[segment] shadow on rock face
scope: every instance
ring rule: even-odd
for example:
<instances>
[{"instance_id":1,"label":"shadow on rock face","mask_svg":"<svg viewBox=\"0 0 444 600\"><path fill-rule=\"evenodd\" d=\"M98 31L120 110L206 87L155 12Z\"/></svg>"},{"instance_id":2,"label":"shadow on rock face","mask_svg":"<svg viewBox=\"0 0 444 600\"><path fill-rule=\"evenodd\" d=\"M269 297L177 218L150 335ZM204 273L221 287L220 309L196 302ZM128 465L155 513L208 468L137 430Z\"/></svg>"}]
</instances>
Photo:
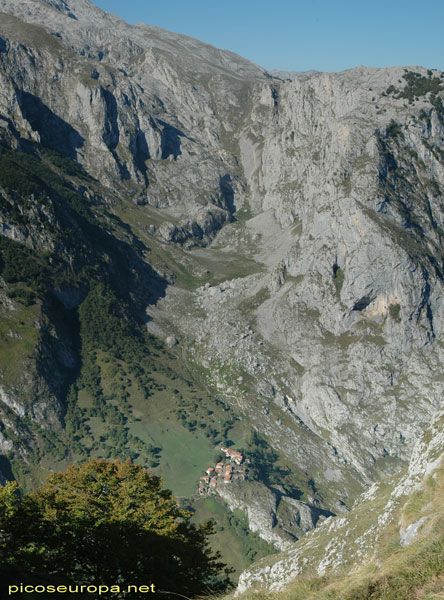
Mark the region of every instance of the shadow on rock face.
<instances>
[{"instance_id":1,"label":"shadow on rock face","mask_svg":"<svg viewBox=\"0 0 444 600\"><path fill-rule=\"evenodd\" d=\"M232 214L236 213L236 208L234 202L234 192L232 182L232 178L230 174L226 174L220 178L220 187L221 195L223 199L223 204L222 208L224 208Z\"/></svg>"},{"instance_id":2,"label":"shadow on rock face","mask_svg":"<svg viewBox=\"0 0 444 600\"><path fill-rule=\"evenodd\" d=\"M4 485L7 480L12 481L15 479L11 468L11 464L9 460L6 456L2 455L0 458L0 485Z\"/></svg>"},{"instance_id":3,"label":"shadow on rock face","mask_svg":"<svg viewBox=\"0 0 444 600\"><path fill-rule=\"evenodd\" d=\"M158 120L158 123L163 126L162 135L162 159L167 159L171 154L175 159L182 153L181 148L180 137L186 137L184 133L175 127L163 121Z\"/></svg>"},{"instance_id":4,"label":"shadow on rock face","mask_svg":"<svg viewBox=\"0 0 444 600\"><path fill-rule=\"evenodd\" d=\"M77 150L83 147L85 140L74 128L58 116L45 105L39 98L28 92L22 91L18 97L21 110L24 117L29 123L33 129L39 133L41 144L45 147L52 149L72 159L76 160L77 156Z\"/></svg>"}]
</instances>

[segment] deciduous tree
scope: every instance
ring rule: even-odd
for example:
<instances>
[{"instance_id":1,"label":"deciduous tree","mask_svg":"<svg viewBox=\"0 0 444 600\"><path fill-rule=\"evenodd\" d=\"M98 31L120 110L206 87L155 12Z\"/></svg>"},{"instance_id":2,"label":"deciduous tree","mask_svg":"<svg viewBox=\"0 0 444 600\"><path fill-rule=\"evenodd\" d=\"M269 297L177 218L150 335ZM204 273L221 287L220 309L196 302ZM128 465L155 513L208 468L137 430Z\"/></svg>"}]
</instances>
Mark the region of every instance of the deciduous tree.
<instances>
[{"instance_id":1,"label":"deciduous tree","mask_svg":"<svg viewBox=\"0 0 444 600\"><path fill-rule=\"evenodd\" d=\"M6 541L7 562L22 573L27 572L27 579L42 578L46 581L118 585L123 589L128 585L145 585L153 583L157 589L191 596L208 591L219 591L228 585L228 572L217 553L213 553L208 546L208 536L213 532L211 523L198 527L189 522L190 513L180 508L169 490L162 488L161 479L128 461L107 461L102 459L88 461L79 466L70 466L65 473L52 473L45 484L35 492L24 496L18 509L11 498L11 490L2 493L6 500L1 504L5 516L0 521ZM132 593L131 598L140 597ZM115 600L119 595L111 594ZM122 592L121 597L128 597Z\"/></svg>"}]
</instances>

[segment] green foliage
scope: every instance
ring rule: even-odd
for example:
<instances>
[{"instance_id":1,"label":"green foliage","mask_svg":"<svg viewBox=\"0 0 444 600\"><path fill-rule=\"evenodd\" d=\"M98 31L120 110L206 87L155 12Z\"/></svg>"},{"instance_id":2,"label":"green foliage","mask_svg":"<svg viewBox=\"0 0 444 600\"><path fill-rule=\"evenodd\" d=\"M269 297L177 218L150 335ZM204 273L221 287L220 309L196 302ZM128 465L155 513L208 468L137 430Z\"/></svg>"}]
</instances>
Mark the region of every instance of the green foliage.
<instances>
[{"instance_id":1,"label":"green foliage","mask_svg":"<svg viewBox=\"0 0 444 600\"><path fill-rule=\"evenodd\" d=\"M18 287L13 289L7 290L6 294L9 298L17 300L21 302L25 306L30 306L34 304L36 300L36 296L34 292L28 290L21 287Z\"/></svg>"},{"instance_id":2,"label":"green foliage","mask_svg":"<svg viewBox=\"0 0 444 600\"><path fill-rule=\"evenodd\" d=\"M252 563L262 557L276 553L277 551L272 545L264 541L257 533L250 530L247 517L240 511L226 513L226 521L231 530L234 534L236 538L243 545L243 554L246 558L247 563Z\"/></svg>"},{"instance_id":3,"label":"green foliage","mask_svg":"<svg viewBox=\"0 0 444 600\"><path fill-rule=\"evenodd\" d=\"M198 499L190 509L194 512L193 521L198 522L209 518L213 519L215 534L211 539L213 547L221 549L222 560L235 569L235 576L239 576L241 572L250 566L254 561L277 552L273 545L266 542L260 537L258 532L254 532L249 528L247 516L240 510L231 511L218 495Z\"/></svg>"},{"instance_id":4,"label":"green foliage","mask_svg":"<svg viewBox=\"0 0 444 600\"><path fill-rule=\"evenodd\" d=\"M60 209L67 208L87 220L90 224L95 225L95 221L81 192L77 192L66 177L68 175L82 176L83 180L88 178L80 166L53 151L44 151L52 163L46 163L38 153L34 155L24 152L15 152L0 145L0 185L14 201L11 205L5 206L12 218L18 222L26 223L26 212L34 206L45 207L55 204L60 216ZM52 165L56 165L61 172L57 172Z\"/></svg>"},{"instance_id":5,"label":"green foliage","mask_svg":"<svg viewBox=\"0 0 444 600\"><path fill-rule=\"evenodd\" d=\"M254 479L262 481L268 486L279 485L283 487L290 496L299 498L302 494L298 486L295 481L291 471L288 467L281 464L279 456L275 450L270 446L264 438L254 431L249 437L247 441L248 447L247 452L243 451L251 460L253 466L252 475Z\"/></svg>"},{"instance_id":6,"label":"green foliage","mask_svg":"<svg viewBox=\"0 0 444 600\"><path fill-rule=\"evenodd\" d=\"M95 411L91 416L99 414L103 421L117 426L108 430L108 435L115 444L114 455L119 455L119 448L123 453L128 441L128 430L122 426L126 421L126 408L124 400L120 409L106 402L101 379L101 370L97 362L97 353L100 351L113 359L125 361L129 371L147 398L150 380L147 370L150 360L149 346L153 347L152 340L142 332L126 304L117 298L109 286L98 283L92 285L89 293L78 309L80 328L81 354L82 365L77 387L87 389L94 401ZM123 386L120 397L125 400L127 395ZM79 426L81 421L77 415L75 419ZM74 400L71 405L76 405Z\"/></svg>"},{"instance_id":7,"label":"green foliage","mask_svg":"<svg viewBox=\"0 0 444 600\"><path fill-rule=\"evenodd\" d=\"M389 307L389 314L391 318L397 322L401 322L400 315L400 310L401 308L399 304L390 304Z\"/></svg>"},{"instance_id":8,"label":"green foliage","mask_svg":"<svg viewBox=\"0 0 444 600\"><path fill-rule=\"evenodd\" d=\"M7 283L25 283L35 291L41 291L45 289L49 278L49 274L47 261L21 244L1 235L0 238L0 274ZM20 296L20 292L16 291L15 293Z\"/></svg>"},{"instance_id":9,"label":"green foliage","mask_svg":"<svg viewBox=\"0 0 444 600\"><path fill-rule=\"evenodd\" d=\"M94 213L91 208L91 190L85 191L92 181L78 164L52 151L34 147L33 154L12 151L0 143L0 186L7 192L0 209L8 215L8 220L27 236L31 223L34 230L40 229L50 241L48 252L40 252L0 235L0 273L9 286L7 296L28 307L40 299L46 308L51 307L53 312L47 317L63 322L63 328L80 354L81 369L67 373L66 390L70 390L65 402L65 423L71 444L81 456L89 451L82 447L81 439L88 432L87 415L77 405L77 392L82 389L88 390L94 400L95 414L104 422L109 421L111 429L104 434L115 447L114 456L136 456L137 449L128 447L127 430L122 426L129 410L108 405L103 389L102 375L97 358L97 351L107 352L113 359L125 361L131 374L147 398L150 383L146 368L149 363L148 345L154 352L159 344L143 331L134 316L139 310L129 292L132 281L138 290L138 298L146 294L147 269L138 256L135 250L110 233L110 217L100 208ZM78 311L65 311L53 301L52 289L74 289L87 296ZM82 180L82 187L73 182L72 177ZM125 389L120 400L124 401L128 393ZM44 448L54 445L45 439ZM112 452L109 447L104 449L105 454ZM79 380L74 384L73 380L80 374Z\"/></svg>"},{"instance_id":10,"label":"green foliage","mask_svg":"<svg viewBox=\"0 0 444 600\"><path fill-rule=\"evenodd\" d=\"M402 130L402 126L394 121L395 120L391 120L386 130L386 137L390 137L394 138L399 137L404 140L404 134Z\"/></svg>"},{"instance_id":11,"label":"green foliage","mask_svg":"<svg viewBox=\"0 0 444 600\"><path fill-rule=\"evenodd\" d=\"M396 98L403 99L408 99L410 103L414 101L417 98L424 96L429 93L435 95L444 89L444 85L441 79L437 77L433 77L433 73L429 70L428 77L423 76L419 73L411 71L408 71L402 76L406 83L405 87L401 90L397 90L394 88L389 92L390 87L386 93L393 93L397 92Z\"/></svg>"},{"instance_id":12,"label":"green foliage","mask_svg":"<svg viewBox=\"0 0 444 600\"><path fill-rule=\"evenodd\" d=\"M340 295L342 288L345 276L343 271L340 266L335 263L333 266L333 279L337 296L340 297Z\"/></svg>"},{"instance_id":13,"label":"green foliage","mask_svg":"<svg viewBox=\"0 0 444 600\"><path fill-rule=\"evenodd\" d=\"M90 179L90 178L83 168L77 163L53 150L49 148L45 149L45 154L48 158L52 164L65 174L71 176L75 176L82 179Z\"/></svg>"},{"instance_id":14,"label":"green foliage","mask_svg":"<svg viewBox=\"0 0 444 600\"><path fill-rule=\"evenodd\" d=\"M0 531L5 527L8 522L12 519L17 511L17 509L19 502L18 487L15 481L11 482L6 482L5 486L0 486Z\"/></svg>"},{"instance_id":15,"label":"green foliage","mask_svg":"<svg viewBox=\"0 0 444 600\"><path fill-rule=\"evenodd\" d=\"M135 365L142 359L146 352L141 334L124 303L118 300L110 288L100 283L91 286L89 293L79 308L80 332L82 344L85 348L105 351L110 353L117 358L122 358Z\"/></svg>"},{"instance_id":16,"label":"green foliage","mask_svg":"<svg viewBox=\"0 0 444 600\"><path fill-rule=\"evenodd\" d=\"M228 573L218 554L209 550L208 537L212 532L212 524L196 526L190 523L190 514L178 506L170 491L162 488L161 480L140 467L127 462L117 461L93 460L67 469L66 473L52 473L42 487L35 492L24 496L19 506L14 505L14 490L9 487L0 495L0 510L5 505L0 521L5 557L3 568L3 583L18 581L10 578L20 575L20 581L50 584L114 582L124 588L129 585L155 584L157 591L165 590L191 596L208 591L220 591L229 585ZM100 596L104 598L125 598L127 593ZM131 594L131 598L144 598L143 594Z\"/></svg>"},{"instance_id":17,"label":"green foliage","mask_svg":"<svg viewBox=\"0 0 444 600\"><path fill-rule=\"evenodd\" d=\"M37 147L34 154L13 151L0 144L0 187L5 190L7 198L3 200L1 208L8 217L8 222L17 226L26 234L31 223L34 230L39 228L51 237L51 250L44 254L23 248L23 244L15 244L13 251L18 256L8 257L17 276L14 280L25 281L34 288L40 285L40 291L53 287L60 289L66 284L72 287L89 286L91 281L113 282L116 288L126 289L128 268L118 240L109 235L109 219L100 218L92 211L90 196L85 185L79 186L72 183L71 178L75 176L87 185L91 181L80 166L53 151L43 151ZM29 257L32 266L37 262L44 267L49 267L42 278L41 268L35 272L24 272L25 279L20 279L22 264Z\"/></svg>"},{"instance_id":18,"label":"green foliage","mask_svg":"<svg viewBox=\"0 0 444 600\"><path fill-rule=\"evenodd\" d=\"M23 162L18 154L14 155L13 153L3 151L0 154L0 186L8 193L18 194L22 197L28 197L32 195L40 196L45 188L43 181L34 173L24 167Z\"/></svg>"}]
</instances>

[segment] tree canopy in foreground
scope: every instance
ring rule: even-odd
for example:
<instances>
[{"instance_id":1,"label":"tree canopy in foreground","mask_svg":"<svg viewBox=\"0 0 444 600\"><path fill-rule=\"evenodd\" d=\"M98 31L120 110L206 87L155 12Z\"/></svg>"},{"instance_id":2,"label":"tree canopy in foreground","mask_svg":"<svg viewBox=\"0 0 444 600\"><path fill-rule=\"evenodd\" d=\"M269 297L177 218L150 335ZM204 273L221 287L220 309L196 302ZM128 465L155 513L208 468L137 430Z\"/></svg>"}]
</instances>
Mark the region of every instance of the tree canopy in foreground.
<instances>
[{"instance_id":1,"label":"tree canopy in foreground","mask_svg":"<svg viewBox=\"0 0 444 600\"><path fill-rule=\"evenodd\" d=\"M212 533L212 524L208 523L197 527L189 522L190 513L180 508L169 490L163 489L161 479L147 472L143 467L117 460L109 461L100 459L87 461L79 466L70 466L65 473L53 473L37 491L19 498L16 483L9 483L0 490L0 577L4 585L20 583L32 585L90 585L119 586L120 593L102 593L101 598L147 598L147 592L127 592L128 586L147 586L154 584L156 592L171 592L187 596L220 591L229 586L228 569L220 560L220 555L210 550L207 537ZM33 598L33 593L26 593L22 597ZM11 597L20 598L20 590ZM90 592L83 597L93 598ZM36 593L35 597L42 597L42 593ZM167 599L168 595L163 593L162 598Z\"/></svg>"}]
</instances>

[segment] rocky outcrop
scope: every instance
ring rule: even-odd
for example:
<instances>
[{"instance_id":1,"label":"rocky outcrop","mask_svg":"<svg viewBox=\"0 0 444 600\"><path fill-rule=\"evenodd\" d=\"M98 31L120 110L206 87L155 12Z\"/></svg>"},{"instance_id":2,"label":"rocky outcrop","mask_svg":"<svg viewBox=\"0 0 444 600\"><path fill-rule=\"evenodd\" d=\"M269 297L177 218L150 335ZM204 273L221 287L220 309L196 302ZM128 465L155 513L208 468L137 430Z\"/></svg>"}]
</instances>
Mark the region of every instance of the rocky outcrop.
<instances>
[{"instance_id":1,"label":"rocky outcrop","mask_svg":"<svg viewBox=\"0 0 444 600\"><path fill-rule=\"evenodd\" d=\"M444 413L440 411L425 434L416 444L407 469L401 474L387 481L374 484L357 499L350 513L346 516L328 518L314 531L281 554L270 557L259 562L240 576L237 594L251 587L267 588L273 590L282 590L292 580L305 572L316 573L321 576L327 573L334 573L341 569L355 570L372 560L376 565L380 561L379 550L383 550L386 542L388 526L395 524L398 532L397 542L402 546L410 544L428 533L427 523L431 524L438 516L442 505L438 496L432 502L433 494L429 494L426 501L418 494L424 489L427 480L436 481L444 455L444 436L442 432ZM410 503L414 502L416 493L416 504L423 502L421 510L422 516L412 522L408 512Z\"/></svg>"},{"instance_id":2,"label":"rocky outcrop","mask_svg":"<svg viewBox=\"0 0 444 600\"><path fill-rule=\"evenodd\" d=\"M104 184L118 188L137 202L165 209L166 224L158 231L162 239L182 243L190 239L197 245L207 244L224 223L230 221L242 186L236 160L220 143L224 127L217 112L228 109L220 95L225 86L233 112L238 108L243 90L241 76L245 74L264 79L263 71L251 63L228 53L223 53L183 36L159 33L158 29L145 26L131 27L116 17L106 14L89 2L49 3L31 0L20 5L4 0L0 4L0 11L5 11L2 26L5 38L2 60L0 113L5 124L13 124L15 131L77 160ZM228 75L228 79L221 81L221 73ZM21 23L16 17L22 17L28 24ZM183 46L190 50L181 53Z\"/></svg>"},{"instance_id":3,"label":"rocky outcrop","mask_svg":"<svg viewBox=\"0 0 444 600\"><path fill-rule=\"evenodd\" d=\"M240 510L246 514L251 531L257 532L260 537L279 550L284 550L293 542L315 527L316 523L321 515L325 518L328 513L318 510L306 503L287 496L283 492L276 489L271 489L259 482L238 483L234 482L229 485L216 487L217 494L225 500L232 511Z\"/></svg>"}]
</instances>

